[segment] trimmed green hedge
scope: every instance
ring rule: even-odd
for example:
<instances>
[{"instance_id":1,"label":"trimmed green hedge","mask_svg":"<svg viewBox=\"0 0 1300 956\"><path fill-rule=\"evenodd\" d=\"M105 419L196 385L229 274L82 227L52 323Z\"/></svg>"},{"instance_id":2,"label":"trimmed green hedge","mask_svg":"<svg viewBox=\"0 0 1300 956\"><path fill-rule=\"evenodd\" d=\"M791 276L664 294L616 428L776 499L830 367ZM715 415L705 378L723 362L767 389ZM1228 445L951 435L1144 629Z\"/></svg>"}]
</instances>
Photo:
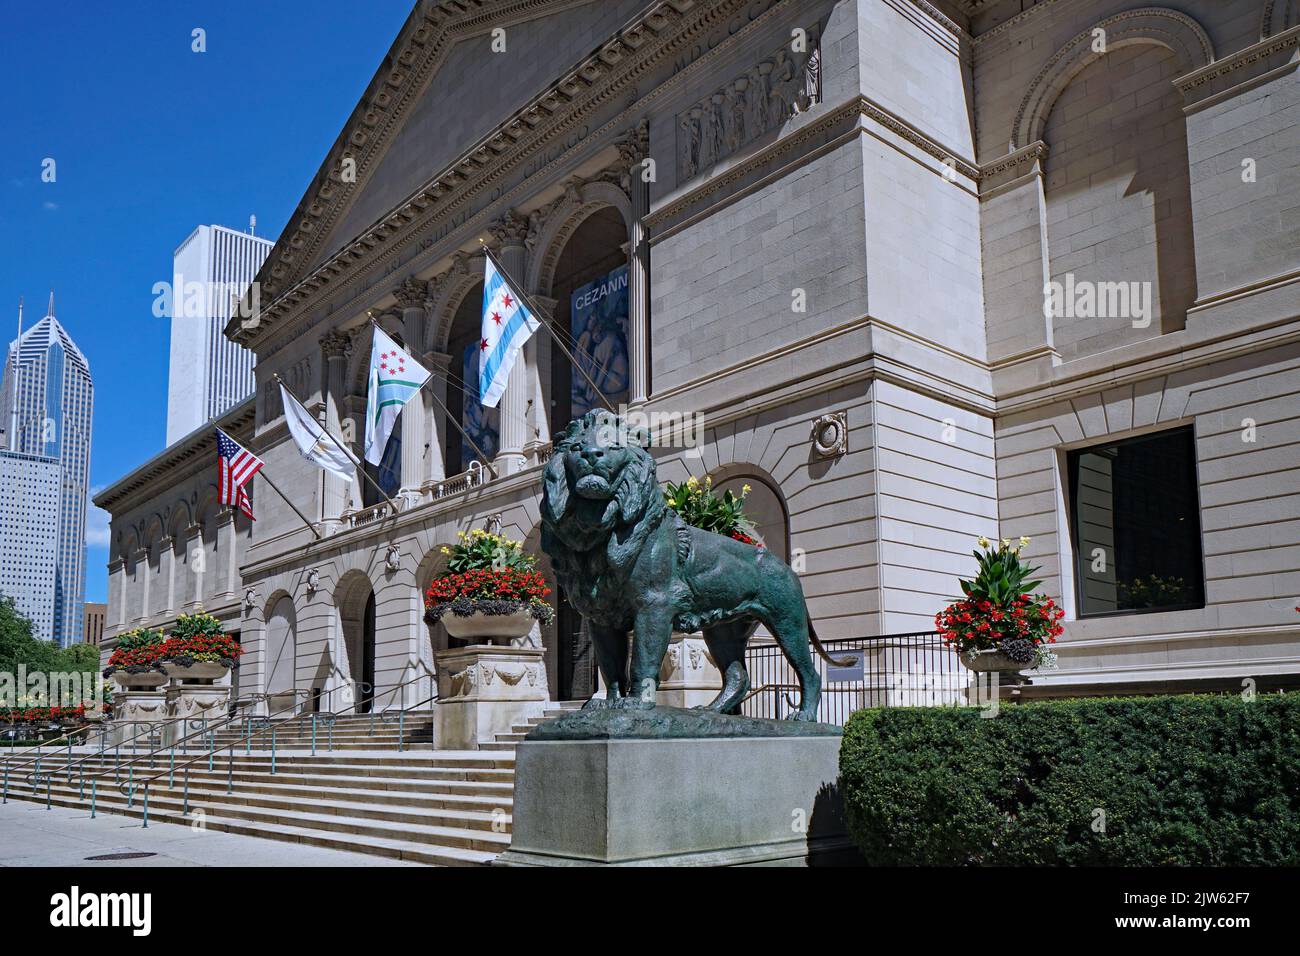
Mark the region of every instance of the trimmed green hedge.
<instances>
[{"instance_id":1,"label":"trimmed green hedge","mask_svg":"<svg viewBox=\"0 0 1300 956\"><path fill-rule=\"evenodd\" d=\"M858 711L846 724L840 757L841 785L850 833L870 863L881 865L1300 865L1300 693L1261 695L1248 702L1238 695L1044 701L1002 706L996 717L982 717L978 708L892 708Z\"/></svg>"}]
</instances>

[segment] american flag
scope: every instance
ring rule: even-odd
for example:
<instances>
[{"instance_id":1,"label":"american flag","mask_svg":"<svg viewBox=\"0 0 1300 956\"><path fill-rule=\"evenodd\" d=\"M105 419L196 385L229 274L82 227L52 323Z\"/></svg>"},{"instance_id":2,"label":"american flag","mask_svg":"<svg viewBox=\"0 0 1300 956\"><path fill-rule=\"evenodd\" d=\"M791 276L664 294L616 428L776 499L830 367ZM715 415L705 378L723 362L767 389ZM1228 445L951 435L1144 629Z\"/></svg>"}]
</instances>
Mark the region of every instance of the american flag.
<instances>
[{"instance_id":1,"label":"american flag","mask_svg":"<svg viewBox=\"0 0 1300 956\"><path fill-rule=\"evenodd\" d=\"M245 486L263 466L264 462L242 447L218 428L216 432L219 458L219 502L223 504L236 505L250 520L254 518L249 497Z\"/></svg>"}]
</instances>

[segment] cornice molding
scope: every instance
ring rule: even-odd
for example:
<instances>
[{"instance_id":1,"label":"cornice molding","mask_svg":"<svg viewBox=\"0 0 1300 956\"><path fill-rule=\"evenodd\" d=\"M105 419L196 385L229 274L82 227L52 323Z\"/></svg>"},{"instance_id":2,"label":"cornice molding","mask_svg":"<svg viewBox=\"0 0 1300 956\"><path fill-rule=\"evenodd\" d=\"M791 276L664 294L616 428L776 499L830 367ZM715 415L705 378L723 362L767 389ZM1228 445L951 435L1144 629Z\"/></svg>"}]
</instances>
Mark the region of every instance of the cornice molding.
<instances>
[{"instance_id":1,"label":"cornice molding","mask_svg":"<svg viewBox=\"0 0 1300 956\"><path fill-rule=\"evenodd\" d=\"M409 104L424 91L429 80L438 72L452 46L491 27L506 27L593 2L589 0L445 0L431 3L417 3L322 164L258 276L269 296L298 279L357 195L361 193L404 118ZM355 175L348 182L341 176L345 160L352 161ZM695 0L676 0L690 5Z\"/></svg>"},{"instance_id":2,"label":"cornice molding","mask_svg":"<svg viewBox=\"0 0 1300 956\"><path fill-rule=\"evenodd\" d=\"M309 321L286 331L282 318L296 317L322 287L348 288L375 274L387 262L390 273L413 262L394 263L398 254L418 245L418 251L446 244L453 234L472 235L495 215L488 209L513 205L536 186L528 185L553 174L582 150L599 151L608 136L631 133L636 147L640 138L636 126L649 104L702 68L701 63L741 40L794 0L719 0L705 7L694 0L662 0L603 44L596 54L509 117L420 188L264 308L259 324L250 330L228 324L225 334L247 348L308 332ZM673 75L596 130L583 129L556 151L556 142L606 102L619 96L641 76L676 54L680 62ZM555 157L531 170L523 181L502 192L499 182L549 146ZM701 36L739 16L750 17L749 22L730 31L725 40L706 48L698 43ZM471 214L464 211L467 204L495 186L492 204Z\"/></svg>"},{"instance_id":3,"label":"cornice molding","mask_svg":"<svg viewBox=\"0 0 1300 956\"><path fill-rule=\"evenodd\" d=\"M1269 67L1274 66L1263 62L1276 55L1300 48L1300 26L1296 26L1258 42L1236 53L1211 62L1176 79L1173 84L1188 101L1194 101L1198 93L1208 86L1219 88L1217 82L1236 72L1246 70L1259 64ZM1243 83L1253 78L1253 74L1242 78Z\"/></svg>"},{"instance_id":4,"label":"cornice molding","mask_svg":"<svg viewBox=\"0 0 1300 956\"><path fill-rule=\"evenodd\" d=\"M93 504L108 511L137 491L171 472L177 467L191 462L200 454L215 452L215 427L219 427L236 439L246 442L251 441L255 414L255 398L250 396L222 417L207 423L171 445L128 474L124 476L94 497Z\"/></svg>"}]
</instances>

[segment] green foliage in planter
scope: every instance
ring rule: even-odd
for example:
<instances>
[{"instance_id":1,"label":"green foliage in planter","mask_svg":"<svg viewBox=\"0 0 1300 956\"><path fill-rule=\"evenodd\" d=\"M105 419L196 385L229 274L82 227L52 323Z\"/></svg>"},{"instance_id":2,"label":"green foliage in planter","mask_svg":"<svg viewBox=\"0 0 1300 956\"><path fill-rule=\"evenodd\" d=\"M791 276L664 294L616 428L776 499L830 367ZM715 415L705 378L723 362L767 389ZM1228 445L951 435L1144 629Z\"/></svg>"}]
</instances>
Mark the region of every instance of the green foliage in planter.
<instances>
[{"instance_id":1,"label":"green foliage in planter","mask_svg":"<svg viewBox=\"0 0 1300 956\"><path fill-rule=\"evenodd\" d=\"M118 638L116 648L125 651L131 651L146 647L162 644L165 639L164 633L159 629L141 628L121 634Z\"/></svg>"},{"instance_id":2,"label":"green foliage in planter","mask_svg":"<svg viewBox=\"0 0 1300 956\"><path fill-rule=\"evenodd\" d=\"M846 725L840 759L841 783L851 836L871 863L882 865L1300 865L1300 693L1261 695L1249 702L1236 695L1045 701L1003 706L993 718L974 708L892 708L858 711Z\"/></svg>"},{"instance_id":3,"label":"green foliage in planter","mask_svg":"<svg viewBox=\"0 0 1300 956\"><path fill-rule=\"evenodd\" d=\"M193 614L180 614L171 632L171 638L215 637L224 636L224 631L221 622L215 617L204 612L200 611Z\"/></svg>"}]
</instances>

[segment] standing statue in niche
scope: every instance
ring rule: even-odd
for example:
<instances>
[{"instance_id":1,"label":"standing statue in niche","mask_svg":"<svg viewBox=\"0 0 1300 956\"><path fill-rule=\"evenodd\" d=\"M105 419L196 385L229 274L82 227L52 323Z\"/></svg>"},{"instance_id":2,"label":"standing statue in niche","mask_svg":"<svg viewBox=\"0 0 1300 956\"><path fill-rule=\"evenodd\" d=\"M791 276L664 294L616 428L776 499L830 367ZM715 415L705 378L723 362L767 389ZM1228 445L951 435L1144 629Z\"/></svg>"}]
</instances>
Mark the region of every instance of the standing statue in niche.
<instances>
[{"instance_id":1,"label":"standing statue in niche","mask_svg":"<svg viewBox=\"0 0 1300 956\"><path fill-rule=\"evenodd\" d=\"M797 574L768 550L687 525L665 503L645 436L604 410L586 413L555 437L553 454L543 472L542 546L569 601L587 620L608 696L588 701L584 709L654 710L660 670L673 630L700 631L725 683L719 695L703 709L721 714L736 713L751 684L744 660L746 645L760 622L772 632L800 684L800 700L791 720L815 721L822 683L811 656L810 641L824 659L841 667L853 663L832 661L816 637Z\"/></svg>"}]
</instances>

